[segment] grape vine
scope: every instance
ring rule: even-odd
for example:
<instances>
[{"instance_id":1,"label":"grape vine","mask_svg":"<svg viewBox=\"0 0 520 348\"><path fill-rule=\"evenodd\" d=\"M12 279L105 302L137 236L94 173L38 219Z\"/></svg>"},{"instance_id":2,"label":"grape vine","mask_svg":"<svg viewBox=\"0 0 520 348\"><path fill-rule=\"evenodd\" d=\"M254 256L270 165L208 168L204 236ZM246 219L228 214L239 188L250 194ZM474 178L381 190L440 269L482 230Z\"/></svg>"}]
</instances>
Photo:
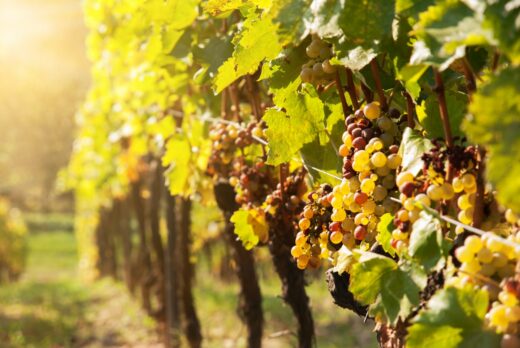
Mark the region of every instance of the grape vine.
<instances>
[{"instance_id":1,"label":"grape vine","mask_svg":"<svg viewBox=\"0 0 520 348\"><path fill-rule=\"evenodd\" d=\"M520 88L518 8L506 0L487 2L375 0L332 2L304 0L277 1L177 0L153 0L141 3L85 1L85 12L90 31L88 43L93 65L93 86L78 116L79 129L73 155L66 177L77 194L79 237L85 271L95 270L96 254L93 236L102 211L130 194L135 184L147 176L150 156L161 161L170 195L209 204L216 199L230 227L246 250L267 245L283 285L282 296L297 317L299 346L308 348L314 344L314 325L305 286L304 269L329 269L338 285L332 295L342 307L363 309L375 325L381 347L393 347L463 347L478 341L481 347L520 347L520 234L520 153ZM249 346L261 346L261 329L249 319ZM236 249L249 270L255 270L251 255ZM191 346L201 345L196 332ZM224 203L219 195L233 198ZM261 293L256 285L253 298ZM242 293L248 282L242 281Z\"/></svg>"}]
</instances>

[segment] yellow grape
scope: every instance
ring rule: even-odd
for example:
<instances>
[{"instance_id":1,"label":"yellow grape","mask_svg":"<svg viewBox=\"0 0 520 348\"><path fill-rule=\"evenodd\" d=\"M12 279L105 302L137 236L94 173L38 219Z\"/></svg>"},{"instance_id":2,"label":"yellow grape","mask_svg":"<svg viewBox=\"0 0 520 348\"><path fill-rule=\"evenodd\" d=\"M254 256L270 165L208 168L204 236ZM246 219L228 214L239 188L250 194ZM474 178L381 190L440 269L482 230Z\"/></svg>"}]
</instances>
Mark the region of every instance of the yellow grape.
<instances>
[{"instance_id":1,"label":"yellow grape","mask_svg":"<svg viewBox=\"0 0 520 348\"><path fill-rule=\"evenodd\" d=\"M343 144L350 148L352 147L352 137L348 132L344 132L342 136L342 138Z\"/></svg>"},{"instance_id":2,"label":"yellow grape","mask_svg":"<svg viewBox=\"0 0 520 348\"><path fill-rule=\"evenodd\" d=\"M391 169L396 169L401 165L402 161L402 157L398 154L392 154L388 156L387 161L387 166Z\"/></svg>"},{"instance_id":3,"label":"yellow grape","mask_svg":"<svg viewBox=\"0 0 520 348\"><path fill-rule=\"evenodd\" d=\"M332 207L338 209L342 208L343 206L343 200L340 198L334 197L331 202Z\"/></svg>"},{"instance_id":4,"label":"yellow grape","mask_svg":"<svg viewBox=\"0 0 520 348\"><path fill-rule=\"evenodd\" d=\"M462 270L471 274L475 274L479 272L481 270L481 266L478 260L474 258L472 258L472 259L466 262L463 262L460 268Z\"/></svg>"},{"instance_id":5,"label":"yellow grape","mask_svg":"<svg viewBox=\"0 0 520 348\"><path fill-rule=\"evenodd\" d=\"M458 220L464 224L468 225L472 222L470 218L468 218L464 210L463 210L458 213Z\"/></svg>"},{"instance_id":6,"label":"yellow grape","mask_svg":"<svg viewBox=\"0 0 520 348\"><path fill-rule=\"evenodd\" d=\"M385 154L382 152L378 152L380 151L376 152L371 156L371 162L376 168L384 167L387 162L387 158Z\"/></svg>"},{"instance_id":7,"label":"yellow grape","mask_svg":"<svg viewBox=\"0 0 520 348\"><path fill-rule=\"evenodd\" d=\"M299 226L301 230L306 230L310 227L310 223L311 223L309 219L304 217L305 218L300 219L299 222Z\"/></svg>"},{"instance_id":8,"label":"yellow grape","mask_svg":"<svg viewBox=\"0 0 520 348\"><path fill-rule=\"evenodd\" d=\"M474 253L478 253L483 247L483 243L481 239L477 236L472 235L472 236L467 237L464 243L464 246L469 250Z\"/></svg>"},{"instance_id":9,"label":"yellow grape","mask_svg":"<svg viewBox=\"0 0 520 348\"><path fill-rule=\"evenodd\" d=\"M378 151L384 148L384 144L381 139L376 137L377 138L372 138L369 143L370 144L373 146L374 150Z\"/></svg>"},{"instance_id":10,"label":"yellow grape","mask_svg":"<svg viewBox=\"0 0 520 348\"><path fill-rule=\"evenodd\" d=\"M305 209L303 213L304 217L308 219L311 219L314 215L314 213L312 209L310 207L309 209Z\"/></svg>"},{"instance_id":11,"label":"yellow grape","mask_svg":"<svg viewBox=\"0 0 520 348\"><path fill-rule=\"evenodd\" d=\"M298 258L301 254L302 256L302 250L301 248L297 246L293 246L291 249L291 254L294 258Z\"/></svg>"},{"instance_id":12,"label":"yellow grape","mask_svg":"<svg viewBox=\"0 0 520 348\"><path fill-rule=\"evenodd\" d=\"M487 248L488 248L493 252L500 252L502 251L504 247L504 243L497 237L496 236L492 236L492 237L486 239L485 243Z\"/></svg>"},{"instance_id":13,"label":"yellow grape","mask_svg":"<svg viewBox=\"0 0 520 348\"><path fill-rule=\"evenodd\" d=\"M452 185L455 192L458 193L462 192L464 189L464 184L463 184L461 179L457 177L458 178L454 178L452 182Z\"/></svg>"},{"instance_id":14,"label":"yellow grape","mask_svg":"<svg viewBox=\"0 0 520 348\"><path fill-rule=\"evenodd\" d=\"M476 180L474 175L467 173L461 177L462 184L463 184L465 189L471 188L476 186Z\"/></svg>"},{"instance_id":15,"label":"yellow grape","mask_svg":"<svg viewBox=\"0 0 520 348\"><path fill-rule=\"evenodd\" d=\"M305 258L303 257L307 255L301 255L297 260L297 267L302 270L306 269L307 266L309 262L309 258Z\"/></svg>"},{"instance_id":16,"label":"yellow grape","mask_svg":"<svg viewBox=\"0 0 520 348\"><path fill-rule=\"evenodd\" d=\"M488 314L490 324L498 329L498 331L505 331L509 325L509 320L506 314L506 306L500 305L493 307Z\"/></svg>"},{"instance_id":17,"label":"yellow grape","mask_svg":"<svg viewBox=\"0 0 520 348\"><path fill-rule=\"evenodd\" d=\"M465 231L463 227L461 226L456 226L455 228L455 232L457 235L461 234Z\"/></svg>"},{"instance_id":18,"label":"yellow grape","mask_svg":"<svg viewBox=\"0 0 520 348\"><path fill-rule=\"evenodd\" d=\"M371 102L364 107L363 110L364 115L370 120L374 120L380 116L381 110L378 102Z\"/></svg>"},{"instance_id":19,"label":"yellow grape","mask_svg":"<svg viewBox=\"0 0 520 348\"><path fill-rule=\"evenodd\" d=\"M478 260L483 263L488 263L492 262L493 258L493 254L488 248L484 247L479 250L477 254L477 256Z\"/></svg>"},{"instance_id":20,"label":"yellow grape","mask_svg":"<svg viewBox=\"0 0 520 348\"><path fill-rule=\"evenodd\" d=\"M369 162L370 158L368 152L367 152L364 150L360 150L356 151L353 157L354 161L358 161L362 164L365 164Z\"/></svg>"},{"instance_id":21,"label":"yellow grape","mask_svg":"<svg viewBox=\"0 0 520 348\"><path fill-rule=\"evenodd\" d=\"M333 244L337 244L341 242L342 242L343 238L343 234L341 232L335 231L331 233L330 237L331 241Z\"/></svg>"},{"instance_id":22,"label":"yellow grape","mask_svg":"<svg viewBox=\"0 0 520 348\"><path fill-rule=\"evenodd\" d=\"M413 182L414 178L413 174L409 172L405 171L406 172L402 172L397 176L396 183L398 187L402 186L405 183L409 182Z\"/></svg>"},{"instance_id":23,"label":"yellow grape","mask_svg":"<svg viewBox=\"0 0 520 348\"><path fill-rule=\"evenodd\" d=\"M331 216L332 221L336 222L337 221L343 221L346 217L346 213L344 209L336 209Z\"/></svg>"},{"instance_id":24,"label":"yellow grape","mask_svg":"<svg viewBox=\"0 0 520 348\"><path fill-rule=\"evenodd\" d=\"M368 194L372 193L375 187L375 182L370 179L364 179L361 183L360 187L361 191Z\"/></svg>"},{"instance_id":25,"label":"yellow grape","mask_svg":"<svg viewBox=\"0 0 520 348\"><path fill-rule=\"evenodd\" d=\"M392 231L392 237L393 239L402 241L403 240L407 240L408 238L408 233L402 231L398 229L396 229Z\"/></svg>"},{"instance_id":26,"label":"yellow grape","mask_svg":"<svg viewBox=\"0 0 520 348\"><path fill-rule=\"evenodd\" d=\"M469 195L465 194L462 194L457 200L457 204L460 209L466 209L472 206L469 200Z\"/></svg>"},{"instance_id":27,"label":"yellow grape","mask_svg":"<svg viewBox=\"0 0 520 348\"><path fill-rule=\"evenodd\" d=\"M410 220L409 219L409 214L407 210L399 210L397 214L397 219L403 222Z\"/></svg>"},{"instance_id":28,"label":"yellow grape","mask_svg":"<svg viewBox=\"0 0 520 348\"><path fill-rule=\"evenodd\" d=\"M428 197L432 200L434 201L438 201L442 199L444 195L444 192L441 186L437 185L430 185L427 190L426 192Z\"/></svg>"},{"instance_id":29,"label":"yellow grape","mask_svg":"<svg viewBox=\"0 0 520 348\"><path fill-rule=\"evenodd\" d=\"M513 294L507 291L504 290L499 293L498 298L503 304L509 307L510 307L514 306L518 304L518 300L516 296Z\"/></svg>"},{"instance_id":30,"label":"yellow grape","mask_svg":"<svg viewBox=\"0 0 520 348\"><path fill-rule=\"evenodd\" d=\"M455 255L460 262L465 263L472 261L475 257L474 253L465 246L461 246L455 250Z\"/></svg>"},{"instance_id":31,"label":"yellow grape","mask_svg":"<svg viewBox=\"0 0 520 348\"><path fill-rule=\"evenodd\" d=\"M420 215L420 209L419 209L416 208L410 211L409 212L409 219L411 223L413 223L417 220L419 219Z\"/></svg>"},{"instance_id":32,"label":"yellow grape","mask_svg":"<svg viewBox=\"0 0 520 348\"><path fill-rule=\"evenodd\" d=\"M408 198L404 201L403 206L404 208L409 211L413 210L417 207L415 207L414 199L412 198Z\"/></svg>"},{"instance_id":33,"label":"yellow grape","mask_svg":"<svg viewBox=\"0 0 520 348\"><path fill-rule=\"evenodd\" d=\"M343 144L339 147L339 148L338 152L341 157L346 157L349 153L350 149L347 145Z\"/></svg>"},{"instance_id":34,"label":"yellow grape","mask_svg":"<svg viewBox=\"0 0 520 348\"><path fill-rule=\"evenodd\" d=\"M415 197L415 201L419 202L423 205L427 207L428 207L431 205L431 201L428 196L422 193L420 194L419 194Z\"/></svg>"}]
</instances>

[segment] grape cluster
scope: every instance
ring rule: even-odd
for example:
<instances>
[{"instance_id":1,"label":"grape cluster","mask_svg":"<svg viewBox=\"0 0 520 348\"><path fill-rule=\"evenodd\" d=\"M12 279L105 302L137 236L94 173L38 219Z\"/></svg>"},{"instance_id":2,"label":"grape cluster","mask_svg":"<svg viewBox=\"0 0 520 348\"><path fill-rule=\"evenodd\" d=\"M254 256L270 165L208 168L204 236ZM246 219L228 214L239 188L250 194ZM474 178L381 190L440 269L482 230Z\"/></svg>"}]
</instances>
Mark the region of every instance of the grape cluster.
<instances>
[{"instance_id":1,"label":"grape cluster","mask_svg":"<svg viewBox=\"0 0 520 348\"><path fill-rule=\"evenodd\" d=\"M281 214L281 210L285 211L288 218L295 219L300 213L305 205L303 198L307 190L307 187L305 183L305 177L306 171L302 168L292 173L285 179L284 183L278 183L275 190L265 198L265 210L269 220L273 221L277 221L283 218L283 214Z\"/></svg>"},{"instance_id":2,"label":"grape cluster","mask_svg":"<svg viewBox=\"0 0 520 348\"><path fill-rule=\"evenodd\" d=\"M302 82L311 83L317 85L322 85L334 79L334 74L336 71L336 67L331 64L329 59L332 57L332 51L330 45L322 40L317 36L313 34L311 43L306 47L306 52L310 60L302 66L302 69L300 75Z\"/></svg>"},{"instance_id":3,"label":"grape cluster","mask_svg":"<svg viewBox=\"0 0 520 348\"><path fill-rule=\"evenodd\" d=\"M510 234L506 241L490 231L481 236L472 235L466 238L463 245L455 249L455 256L461 263L457 276L448 279L447 285L456 287L473 286L486 290L492 303L486 315L486 321L488 325L500 333L506 334L503 338L503 343L518 342L518 338L520 319L520 282L519 275L516 271L520 257L520 247L514 245L520 241L520 234Z\"/></svg>"},{"instance_id":4,"label":"grape cluster","mask_svg":"<svg viewBox=\"0 0 520 348\"><path fill-rule=\"evenodd\" d=\"M328 230L332 208L328 198L333 189L329 184L322 184L319 188L308 195L309 202L305 206L298 224L300 231L296 235L295 244L291 250L292 256L296 259L298 268L305 269L308 267L315 268L319 267L320 263L320 258L325 259L329 257L329 234ZM331 246L335 248L340 245L342 240L338 240L338 235L334 235L334 239L330 240Z\"/></svg>"},{"instance_id":5,"label":"grape cluster","mask_svg":"<svg viewBox=\"0 0 520 348\"><path fill-rule=\"evenodd\" d=\"M236 193L236 202L241 205L253 205L258 206L262 204L270 192L272 192L276 186L276 179L272 167L266 165L262 160L253 164L249 164L242 162L238 162L235 166L235 170L229 180L230 185L234 186Z\"/></svg>"},{"instance_id":6,"label":"grape cluster","mask_svg":"<svg viewBox=\"0 0 520 348\"><path fill-rule=\"evenodd\" d=\"M327 258L333 255L343 245L350 249L358 246L367 249L375 240L378 224L381 216L386 213L394 213L398 207L390 198L398 194L395 185L395 174L401 163L402 159L398 152L398 147L395 143L400 139L401 133L399 128L392 118L399 118L399 113L394 110L382 115L378 102L372 102L345 119L346 130L341 138L343 142L339 149L339 153L343 158L343 181L337 186L324 185L310 195L308 204L304 210L300 223L301 230L296 239L296 246L293 250L293 255L299 260L301 249L310 250L311 256Z\"/></svg>"}]
</instances>

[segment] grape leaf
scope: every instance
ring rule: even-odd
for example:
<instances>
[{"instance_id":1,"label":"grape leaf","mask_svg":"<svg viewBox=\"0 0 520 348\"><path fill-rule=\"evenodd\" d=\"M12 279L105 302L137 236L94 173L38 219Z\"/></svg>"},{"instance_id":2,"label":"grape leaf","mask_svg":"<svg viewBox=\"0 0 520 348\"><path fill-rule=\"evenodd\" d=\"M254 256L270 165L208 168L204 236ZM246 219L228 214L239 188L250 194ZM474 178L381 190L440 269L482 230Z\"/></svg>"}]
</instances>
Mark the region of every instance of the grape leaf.
<instances>
[{"instance_id":1,"label":"grape leaf","mask_svg":"<svg viewBox=\"0 0 520 348\"><path fill-rule=\"evenodd\" d=\"M414 222L410 237L409 248L410 255L415 259L428 271L433 270L431 269L437 270L444 267L449 252L450 244L443 236L440 221L432 215L422 211L419 219Z\"/></svg>"},{"instance_id":2,"label":"grape leaf","mask_svg":"<svg viewBox=\"0 0 520 348\"><path fill-rule=\"evenodd\" d=\"M167 141L166 145L166 149L162 159L163 166L168 167L165 173L167 180L167 184L172 195L189 195L191 192L189 181L191 175L190 170L191 153L192 153L191 145L185 135L176 134Z\"/></svg>"},{"instance_id":3,"label":"grape leaf","mask_svg":"<svg viewBox=\"0 0 520 348\"><path fill-rule=\"evenodd\" d=\"M315 93L304 90L300 92L284 93L277 94L274 99L277 106L285 109L285 112L280 109L271 108L266 111L263 118L267 125L266 135L268 140L268 164L275 165L290 161L293 156L301 149L304 144L311 142L316 138L318 134L324 130L324 108L323 103Z\"/></svg>"},{"instance_id":4,"label":"grape leaf","mask_svg":"<svg viewBox=\"0 0 520 348\"><path fill-rule=\"evenodd\" d=\"M392 256L395 256L395 249L391 246L392 236L392 231L396 228L393 224L394 217L389 213L385 213L387 214L382 215L379 222L377 226L377 232L376 238L377 242L382 246L384 251L388 253Z\"/></svg>"},{"instance_id":5,"label":"grape leaf","mask_svg":"<svg viewBox=\"0 0 520 348\"><path fill-rule=\"evenodd\" d=\"M432 347L455 348L468 348L475 347L490 348L500 346L500 335L484 329L484 317L487 311L488 303L488 295L486 291L473 288L458 289L450 287L441 290L430 299L426 308L422 309L413 321L413 325L408 328L407 347L412 348L428 348Z\"/></svg>"},{"instance_id":6,"label":"grape leaf","mask_svg":"<svg viewBox=\"0 0 520 348\"><path fill-rule=\"evenodd\" d=\"M265 220L265 216L262 213L255 209L250 209L242 208L236 211L235 211L230 220L235 226L234 232L242 243L245 249L249 250L256 246L260 241L265 242L268 236L268 227Z\"/></svg>"},{"instance_id":7,"label":"grape leaf","mask_svg":"<svg viewBox=\"0 0 520 348\"><path fill-rule=\"evenodd\" d=\"M367 48L377 48L385 38L391 37L392 29L392 23L394 19L395 11L395 0L358 0L354 1L345 1L339 24L346 38L352 43L353 47L360 46Z\"/></svg>"},{"instance_id":8,"label":"grape leaf","mask_svg":"<svg viewBox=\"0 0 520 348\"><path fill-rule=\"evenodd\" d=\"M514 0L500 0L496 1L489 1L484 13L484 25L491 28L493 30L493 34L497 41L501 51L507 54L512 61L517 64L520 62L520 28L518 24L520 20L520 6L518 6L518 2Z\"/></svg>"},{"instance_id":9,"label":"grape leaf","mask_svg":"<svg viewBox=\"0 0 520 348\"><path fill-rule=\"evenodd\" d=\"M345 272L349 272L351 266L353 262L355 257L351 250L350 250L343 245L338 251L338 256L336 264L334 268L333 267L333 271L341 275L341 274Z\"/></svg>"},{"instance_id":10,"label":"grape leaf","mask_svg":"<svg viewBox=\"0 0 520 348\"><path fill-rule=\"evenodd\" d=\"M408 171L415 175L419 173L423 166L423 162L421 156L430 149L431 149L433 145L429 139L425 138L417 131L407 127L404 131L399 151L402 157L402 167L403 171Z\"/></svg>"},{"instance_id":11,"label":"grape leaf","mask_svg":"<svg viewBox=\"0 0 520 348\"><path fill-rule=\"evenodd\" d=\"M467 119L463 126L471 141L486 146L489 156L487 164L487 178L496 187L498 200L504 205L520 213L520 161L520 136L520 87L518 83L520 79L520 67L510 67L502 71L495 77L491 79L474 94L473 101L470 105L470 113L474 116Z\"/></svg>"},{"instance_id":12,"label":"grape leaf","mask_svg":"<svg viewBox=\"0 0 520 348\"><path fill-rule=\"evenodd\" d=\"M277 28L268 17L260 18L254 15L250 15L243 23L243 27L241 33L232 41L236 42L233 54L218 70L217 75L214 80L214 88L216 93L220 93L223 89L245 74L251 74L255 72L262 61L276 58L282 49L277 33Z\"/></svg>"},{"instance_id":13,"label":"grape leaf","mask_svg":"<svg viewBox=\"0 0 520 348\"><path fill-rule=\"evenodd\" d=\"M487 44L493 42L493 38L490 31L483 27L482 22L482 18L463 2L447 0L430 7L424 12L420 14L419 20L414 27L414 32L419 40L414 43L414 51L409 61L413 64L427 63L439 66L439 70L444 70L457 59L464 56L466 46Z\"/></svg>"},{"instance_id":14,"label":"grape leaf","mask_svg":"<svg viewBox=\"0 0 520 348\"><path fill-rule=\"evenodd\" d=\"M434 95L429 95L422 107L417 108L417 114L419 121L428 134L430 139L440 138L444 139L444 132L442 122L440 116L439 103L437 97ZM467 112L467 104L468 98L466 94L450 90L445 91L446 104L448 109L448 113L452 136L462 136L461 124Z\"/></svg>"},{"instance_id":15,"label":"grape leaf","mask_svg":"<svg viewBox=\"0 0 520 348\"><path fill-rule=\"evenodd\" d=\"M228 37L212 37L210 39L200 43L192 49L194 60L208 68L208 73L210 78L213 78L218 69L233 52L233 45Z\"/></svg>"},{"instance_id":16,"label":"grape leaf","mask_svg":"<svg viewBox=\"0 0 520 348\"><path fill-rule=\"evenodd\" d=\"M421 86L420 88L419 80L424 74L428 68L428 65L407 65L400 69L397 73L397 79L401 80L404 84L405 88L410 94L414 100L418 99L421 91Z\"/></svg>"},{"instance_id":17,"label":"grape leaf","mask_svg":"<svg viewBox=\"0 0 520 348\"><path fill-rule=\"evenodd\" d=\"M284 46L285 45L291 43L296 45L300 43L306 28L305 25L305 19L309 17L309 7L312 0L279 0L273 3L273 6L277 6L276 15L273 20L275 23L279 24L279 32L280 40Z\"/></svg>"},{"instance_id":18,"label":"grape leaf","mask_svg":"<svg viewBox=\"0 0 520 348\"><path fill-rule=\"evenodd\" d=\"M344 5L345 0L313 0L310 8L313 19L307 25L308 30L319 35L320 37L325 38L336 37L342 35L342 31L339 25L340 18Z\"/></svg>"},{"instance_id":19,"label":"grape leaf","mask_svg":"<svg viewBox=\"0 0 520 348\"><path fill-rule=\"evenodd\" d=\"M387 257L370 252L365 252L360 258L358 263L352 266L349 289L357 300L363 304L370 305L369 309L369 313L375 316L376 320L384 320L392 324L396 322L399 318L404 319L419 303L420 298L419 293L426 284L426 275L422 269L415 264L404 262L399 264Z\"/></svg>"}]
</instances>

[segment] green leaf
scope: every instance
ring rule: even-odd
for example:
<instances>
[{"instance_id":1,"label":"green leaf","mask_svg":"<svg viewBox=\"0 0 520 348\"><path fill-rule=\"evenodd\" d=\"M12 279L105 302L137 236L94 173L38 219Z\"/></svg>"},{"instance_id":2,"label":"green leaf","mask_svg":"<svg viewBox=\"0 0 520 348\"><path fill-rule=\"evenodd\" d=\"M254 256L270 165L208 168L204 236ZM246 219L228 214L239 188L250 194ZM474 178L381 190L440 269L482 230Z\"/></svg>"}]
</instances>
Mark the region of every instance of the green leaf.
<instances>
[{"instance_id":1,"label":"green leaf","mask_svg":"<svg viewBox=\"0 0 520 348\"><path fill-rule=\"evenodd\" d=\"M322 102L315 92L305 90L301 92L284 93L276 95L274 99L277 106L285 109L285 112L279 109L272 108L267 110L263 118L267 125L266 135L268 142L268 164L275 165L290 161L293 156L306 144L312 142L324 128L324 107Z\"/></svg>"},{"instance_id":2,"label":"green leaf","mask_svg":"<svg viewBox=\"0 0 520 348\"><path fill-rule=\"evenodd\" d=\"M353 47L357 46L361 46L365 48L376 48L386 38L391 38L392 28L395 12L395 0L363 0L349 1L345 1L339 24L346 38L352 43Z\"/></svg>"},{"instance_id":3,"label":"green leaf","mask_svg":"<svg viewBox=\"0 0 520 348\"><path fill-rule=\"evenodd\" d=\"M497 1L489 1L484 13L484 22L485 26L489 27L493 30L493 34L497 41L501 51L507 54L510 59L517 65L520 61L520 26L518 25L520 18L520 8L516 0L499 0Z\"/></svg>"},{"instance_id":4,"label":"green leaf","mask_svg":"<svg viewBox=\"0 0 520 348\"><path fill-rule=\"evenodd\" d=\"M190 179L190 165L192 149L188 139L183 135L177 134L169 139L166 145L165 153L162 158L162 165L169 168L164 172L167 179L167 184L172 195L182 195L186 196L191 194Z\"/></svg>"},{"instance_id":5,"label":"green leaf","mask_svg":"<svg viewBox=\"0 0 520 348\"><path fill-rule=\"evenodd\" d=\"M277 28L268 17L260 18L252 15L243 22L243 28L239 35L233 40L236 42L233 54L218 70L217 75L214 81L214 88L216 93L220 93L223 89L240 77L247 74L252 74L257 70L260 63L266 59L268 60L276 58L282 49L277 33Z\"/></svg>"},{"instance_id":6,"label":"green leaf","mask_svg":"<svg viewBox=\"0 0 520 348\"><path fill-rule=\"evenodd\" d=\"M350 275L350 284L349 289L357 300L363 304L370 305L369 309L369 313L375 316L377 321L384 320L392 324L396 322L399 318L404 319L419 303L420 299L419 294L421 290L426 284L426 275L423 270L416 265L409 263L398 264L390 258L370 252L366 252L360 257L359 262L352 267Z\"/></svg>"},{"instance_id":7,"label":"green leaf","mask_svg":"<svg viewBox=\"0 0 520 348\"><path fill-rule=\"evenodd\" d=\"M276 15L273 21L279 25L279 32L280 40L283 45L291 43L298 45L301 41L305 32L305 21L310 15L309 8L311 0L279 0L274 2L273 6L277 6L276 11Z\"/></svg>"},{"instance_id":8,"label":"green leaf","mask_svg":"<svg viewBox=\"0 0 520 348\"><path fill-rule=\"evenodd\" d=\"M406 340L408 348L428 348L432 347L455 348L470 348L474 347L491 348L500 346L500 335L484 329L484 318L488 305L488 295L486 291L473 288L458 289L450 287L441 290L431 298L425 309L421 310L413 321L413 325L408 328L408 333Z\"/></svg>"},{"instance_id":9,"label":"green leaf","mask_svg":"<svg viewBox=\"0 0 520 348\"><path fill-rule=\"evenodd\" d=\"M444 139L444 132L442 122L440 116L439 103L437 97L434 95L429 95L424 104L424 109L418 109L418 117L419 121L428 134L430 139L440 138ZM446 104L448 109L448 113L452 136L462 136L461 124L467 112L468 96L461 92L447 90L445 92Z\"/></svg>"},{"instance_id":10,"label":"green leaf","mask_svg":"<svg viewBox=\"0 0 520 348\"><path fill-rule=\"evenodd\" d=\"M348 43L342 38L334 44L334 48L336 52L337 58L333 58L332 61L333 64L340 64L345 66L353 70L360 70L370 63L377 55L377 51L372 48L364 48L360 46L351 49L350 43Z\"/></svg>"},{"instance_id":11,"label":"green leaf","mask_svg":"<svg viewBox=\"0 0 520 348\"><path fill-rule=\"evenodd\" d=\"M486 146L489 157L486 167L488 180L496 187L499 202L520 214L520 162L520 115L520 74L520 67L510 67L502 71L496 76L483 85L473 97L473 101L470 105L470 112L473 116L466 120L464 128L469 138L472 142Z\"/></svg>"},{"instance_id":12,"label":"green leaf","mask_svg":"<svg viewBox=\"0 0 520 348\"><path fill-rule=\"evenodd\" d=\"M443 235L440 221L431 215L426 213L423 211L420 218L414 222L410 237L409 248L410 255L415 259L428 271L433 269L438 270L444 266L449 253L450 243L445 239Z\"/></svg>"},{"instance_id":13,"label":"green leaf","mask_svg":"<svg viewBox=\"0 0 520 348\"><path fill-rule=\"evenodd\" d=\"M255 232L253 227L251 223L251 219L250 210L242 208L236 211L235 211L230 220L235 226L234 233L236 234L246 250L250 250L259 243L259 236Z\"/></svg>"},{"instance_id":14,"label":"green leaf","mask_svg":"<svg viewBox=\"0 0 520 348\"><path fill-rule=\"evenodd\" d=\"M377 232L376 239L378 243L382 246L384 251L390 254L392 257L395 256L396 250L391 246L392 236L392 231L396 228L393 224L394 217L389 213L385 213L387 214L382 215L379 222L377 226Z\"/></svg>"},{"instance_id":15,"label":"green leaf","mask_svg":"<svg viewBox=\"0 0 520 348\"><path fill-rule=\"evenodd\" d=\"M424 137L417 131L407 127L404 131L399 151L402 157L402 165L403 171L408 171L415 175L417 175L422 170L423 166L422 155L433 147L433 146L430 140Z\"/></svg>"},{"instance_id":16,"label":"green leaf","mask_svg":"<svg viewBox=\"0 0 520 348\"><path fill-rule=\"evenodd\" d=\"M220 37L213 36L210 39L200 43L196 46L192 50L195 61L202 65L207 66L210 79L214 77L219 67L225 62L228 57L232 55L233 50L233 46L230 39L227 37Z\"/></svg>"},{"instance_id":17,"label":"green leaf","mask_svg":"<svg viewBox=\"0 0 520 348\"><path fill-rule=\"evenodd\" d=\"M342 31L339 25L340 16L343 10L345 0L313 0L310 9L313 16L313 21L308 24L308 30L319 35L321 38L328 38L342 35Z\"/></svg>"},{"instance_id":18,"label":"green leaf","mask_svg":"<svg viewBox=\"0 0 520 348\"><path fill-rule=\"evenodd\" d=\"M350 250L343 245L338 251L338 255L336 264L334 268L333 267L333 271L339 274L341 274L349 271L352 264L354 260L354 256L351 250Z\"/></svg>"},{"instance_id":19,"label":"green leaf","mask_svg":"<svg viewBox=\"0 0 520 348\"><path fill-rule=\"evenodd\" d=\"M418 100L421 90L419 82L420 79L424 74L428 68L428 65L407 65L398 71L397 75L397 79L401 80L404 84L405 88L410 94L414 100Z\"/></svg>"},{"instance_id":20,"label":"green leaf","mask_svg":"<svg viewBox=\"0 0 520 348\"><path fill-rule=\"evenodd\" d=\"M419 20L414 27L414 32L419 40L414 43L414 51L410 60L412 64L428 63L439 66L440 70L444 70L457 59L464 56L466 46L487 44L493 42L493 38L490 31L484 28L482 24L482 18L470 8L463 1L444 0L429 8L419 16Z\"/></svg>"}]
</instances>

